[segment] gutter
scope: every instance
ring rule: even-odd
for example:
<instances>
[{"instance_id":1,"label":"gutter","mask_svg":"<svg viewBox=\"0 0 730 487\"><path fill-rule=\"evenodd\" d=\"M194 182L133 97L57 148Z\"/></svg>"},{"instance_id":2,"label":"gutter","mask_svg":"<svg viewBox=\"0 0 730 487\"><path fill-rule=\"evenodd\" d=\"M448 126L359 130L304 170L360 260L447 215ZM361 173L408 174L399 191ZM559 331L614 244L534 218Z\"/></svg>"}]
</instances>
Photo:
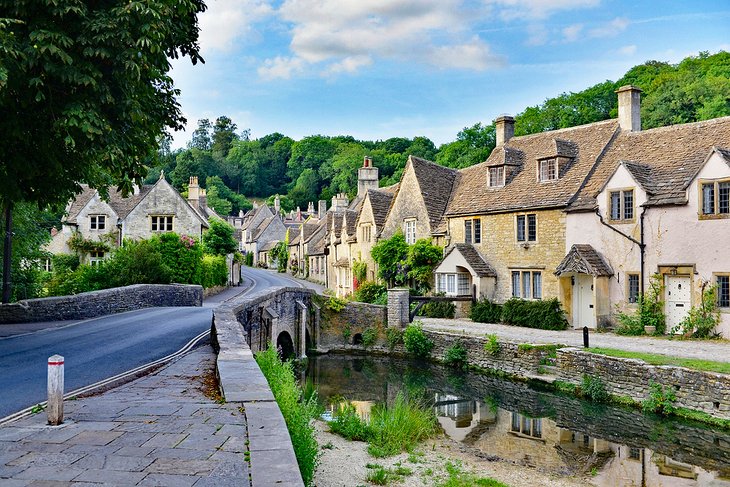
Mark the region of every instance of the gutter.
<instances>
[{"instance_id":1,"label":"gutter","mask_svg":"<svg viewBox=\"0 0 730 487\"><path fill-rule=\"evenodd\" d=\"M595 208L595 213L598 217L601 224L611 229L612 230L638 246L640 250L640 294L643 296L645 288L644 280L645 268L645 257L646 245L644 241L644 219L647 207L642 205L642 211L640 215L640 240L637 240L624 232L605 222L600 212L599 208Z\"/></svg>"}]
</instances>

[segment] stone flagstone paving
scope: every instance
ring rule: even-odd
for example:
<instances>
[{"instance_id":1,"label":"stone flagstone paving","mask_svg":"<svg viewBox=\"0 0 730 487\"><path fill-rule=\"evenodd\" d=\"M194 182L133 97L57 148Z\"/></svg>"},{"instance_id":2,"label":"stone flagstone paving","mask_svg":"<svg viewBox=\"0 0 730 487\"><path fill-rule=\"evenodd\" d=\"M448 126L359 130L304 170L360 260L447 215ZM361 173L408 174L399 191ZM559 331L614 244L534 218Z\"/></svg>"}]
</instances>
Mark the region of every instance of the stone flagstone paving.
<instances>
[{"instance_id":1,"label":"stone flagstone paving","mask_svg":"<svg viewBox=\"0 0 730 487\"><path fill-rule=\"evenodd\" d=\"M64 424L57 427L46 426L46 412L0 427L0 485L4 487L27 486L88 486L111 485L223 487L230 486L244 487L251 486L248 461L244 453L248 447L248 436L245 416L235 404L220 404L204 395L202 376L213 372L215 355L210 346L206 345L196 349L162 370L97 396L64 402Z\"/></svg>"}]
</instances>

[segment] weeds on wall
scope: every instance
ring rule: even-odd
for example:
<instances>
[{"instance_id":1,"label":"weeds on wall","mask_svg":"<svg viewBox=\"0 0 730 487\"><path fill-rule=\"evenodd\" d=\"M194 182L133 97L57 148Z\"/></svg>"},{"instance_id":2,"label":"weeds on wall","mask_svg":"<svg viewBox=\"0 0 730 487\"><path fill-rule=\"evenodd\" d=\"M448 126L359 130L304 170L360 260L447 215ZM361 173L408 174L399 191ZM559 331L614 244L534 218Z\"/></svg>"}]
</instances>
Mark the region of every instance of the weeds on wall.
<instances>
[{"instance_id":1,"label":"weeds on wall","mask_svg":"<svg viewBox=\"0 0 730 487\"><path fill-rule=\"evenodd\" d=\"M467 350L462 343L457 341L457 342L447 349L444 353L443 361L448 366L460 369L466 369L468 366L468 354Z\"/></svg>"},{"instance_id":2,"label":"weeds on wall","mask_svg":"<svg viewBox=\"0 0 730 487\"><path fill-rule=\"evenodd\" d=\"M367 348L372 346L376 343L378 335L378 329L375 327L368 327L363 331L362 336L362 345Z\"/></svg>"},{"instance_id":3,"label":"weeds on wall","mask_svg":"<svg viewBox=\"0 0 730 487\"><path fill-rule=\"evenodd\" d=\"M484 345L484 350L491 355L494 356L498 355L500 351L500 345L498 341L498 338L496 334L487 334L486 337L487 340Z\"/></svg>"},{"instance_id":4,"label":"weeds on wall","mask_svg":"<svg viewBox=\"0 0 730 487\"><path fill-rule=\"evenodd\" d=\"M345 308L347 304L347 300L333 296L331 296L325 304L326 308L337 313L341 312Z\"/></svg>"},{"instance_id":5,"label":"weeds on wall","mask_svg":"<svg viewBox=\"0 0 730 487\"><path fill-rule=\"evenodd\" d=\"M687 315L680 324L672 328L671 333L678 334L686 338L708 338L715 339L720 338L720 334L715 331L720 322L720 312L717 306L717 285L709 285L706 281L701 284L701 302L699 307L692 306Z\"/></svg>"},{"instance_id":6,"label":"weeds on wall","mask_svg":"<svg viewBox=\"0 0 730 487\"><path fill-rule=\"evenodd\" d=\"M596 403L607 402L610 400L610 396L607 391L604 383L600 377L584 374L582 380L581 391L581 395Z\"/></svg>"},{"instance_id":7,"label":"weeds on wall","mask_svg":"<svg viewBox=\"0 0 730 487\"><path fill-rule=\"evenodd\" d=\"M642 410L645 412L651 412L667 416L671 415L675 412L675 408L674 404L676 400L676 395L673 389L669 386L665 387L658 383L650 380L649 387L649 397L642 402Z\"/></svg>"},{"instance_id":8,"label":"weeds on wall","mask_svg":"<svg viewBox=\"0 0 730 487\"><path fill-rule=\"evenodd\" d=\"M403 333L403 342L406 350L417 358L428 358L434 346L433 341L428 338L425 334L422 327L422 322L418 321L415 321L408 325Z\"/></svg>"},{"instance_id":9,"label":"weeds on wall","mask_svg":"<svg viewBox=\"0 0 730 487\"><path fill-rule=\"evenodd\" d=\"M389 350L393 351L397 345L403 343L403 331L399 329L395 328L387 328L386 333L386 339L388 344Z\"/></svg>"},{"instance_id":10,"label":"weeds on wall","mask_svg":"<svg viewBox=\"0 0 730 487\"><path fill-rule=\"evenodd\" d=\"M663 290L663 277L659 274L653 274L649 281L649 287L648 291L638 297L637 309L631 313L619 312L617 317L619 324L615 331L617 334L635 336L644 334L646 325L655 327L655 334L660 335L665 333L666 327L661 298Z\"/></svg>"}]
</instances>

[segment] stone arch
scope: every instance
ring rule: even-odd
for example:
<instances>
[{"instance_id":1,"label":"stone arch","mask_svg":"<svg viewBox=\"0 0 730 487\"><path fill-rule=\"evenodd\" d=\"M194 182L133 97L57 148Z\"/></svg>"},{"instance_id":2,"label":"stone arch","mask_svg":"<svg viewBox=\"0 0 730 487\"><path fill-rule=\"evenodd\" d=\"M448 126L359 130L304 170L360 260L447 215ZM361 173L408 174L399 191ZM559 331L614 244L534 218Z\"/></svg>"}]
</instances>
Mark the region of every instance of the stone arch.
<instances>
[{"instance_id":1,"label":"stone arch","mask_svg":"<svg viewBox=\"0 0 730 487\"><path fill-rule=\"evenodd\" d=\"M363 343L363 337L361 333L357 333L353 335L353 345L362 345Z\"/></svg>"},{"instance_id":2,"label":"stone arch","mask_svg":"<svg viewBox=\"0 0 730 487\"><path fill-rule=\"evenodd\" d=\"M276 344L280 357L285 360L287 359L294 358L296 355L292 338L290 334L286 331L283 331L278 335Z\"/></svg>"}]
</instances>

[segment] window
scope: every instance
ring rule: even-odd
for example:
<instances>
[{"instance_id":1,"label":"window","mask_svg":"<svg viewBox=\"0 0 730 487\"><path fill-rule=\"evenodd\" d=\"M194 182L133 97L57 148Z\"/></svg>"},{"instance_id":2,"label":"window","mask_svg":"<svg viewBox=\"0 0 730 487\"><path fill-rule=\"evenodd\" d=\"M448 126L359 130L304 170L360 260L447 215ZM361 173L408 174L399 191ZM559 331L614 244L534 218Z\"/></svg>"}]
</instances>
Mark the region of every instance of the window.
<instances>
[{"instance_id":1,"label":"window","mask_svg":"<svg viewBox=\"0 0 730 487\"><path fill-rule=\"evenodd\" d=\"M545 181L558 180L558 167L556 159L547 159L539 161L539 181L543 182Z\"/></svg>"},{"instance_id":2,"label":"window","mask_svg":"<svg viewBox=\"0 0 730 487\"><path fill-rule=\"evenodd\" d=\"M454 274L447 274L447 280L446 293L451 293L451 294L455 293L456 289L455 285L456 281L456 275Z\"/></svg>"},{"instance_id":3,"label":"window","mask_svg":"<svg viewBox=\"0 0 730 487\"><path fill-rule=\"evenodd\" d=\"M512 413L511 430L512 432L536 438L542 438L542 427L541 418L530 418L514 412Z\"/></svg>"},{"instance_id":4,"label":"window","mask_svg":"<svg viewBox=\"0 0 730 487\"><path fill-rule=\"evenodd\" d=\"M537 240L537 231L536 214L529 214L525 215L517 215L516 238L518 242L533 242Z\"/></svg>"},{"instance_id":5,"label":"window","mask_svg":"<svg viewBox=\"0 0 730 487\"><path fill-rule=\"evenodd\" d=\"M98 265L104 258L105 254L105 252L101 251L94 251L90 252L90 259L89 264L92 266Z\"/></svg>"},{"instance_id":6,"label":"window","mask_svg":"<svg viewBox=\"0 0 730 487\"><path fill-rule=\"evenodd\" d=\"M470 282L469 275L464 273L457 274L458 294L462 296L471 294L470 286Z\"/></svg>"},{"instance_id":7,"label":"window","mask_svg":"<svg viewBox=\"0 0 730 487\"><path fill-rule=\"evenodd\" d=\"M499 187L504 186L505 182L505 177L504 166L493 167L489 168L489 178L488 187Z\"/></svg>"},{"instance_id":8,"label":"window","mask_svg":"<svg viewBox=\"0 0 730 487\"><path fill-rule=\"evenodd\" d=\"M716 275L717 281L718 307L730 307L730 275Z\"/></svg>"},{"instance_id":9,"label":"window","mask_svg":"<svg viewBox=\"0 0 730 487\"><path fill-rule=\"evenodd\" d=\"M371 237L372 229L371 225L363 225L362 228L362 238L364 242L371 242Z\"/></svg>"},{"instance_id":10,"label":"window","mask_svg":"<svg viewBox=\"0 0 730 487\"><path fill-rule=\"evenodd\" d=\"M629 459L638 460L642 459L641 458L641 449L631 447L629 450Z\"/></svg>"},{"instance_id":11,"label":"window","mask_svg":"<svg viewBox=\"0 0 730 487\"><path fill-rule=\"evenodd\" d=\"M151 231L156 232L169 232L173 230L173 216L169 215L152 215L151 218Z\"/></svg>"},{"instance_id":12,"label":"window","mask_svg":"<svg viewBox=\"0 0 730 487\"><path fill-rule=\"evenodd\" d=\"M50 259L44 259L43 264L42 262L42 267L45 272L51 272L52 268L52 260Z\"/></svg>"},{"instance_id":13,"label":"window","mask_svg":"<svg viewBox=\"0 0 730 487\"><path fill-rule=\"evenodd\" d=\"M90 215L90 230L104 230L106 221L106 215Z\"/></svg>"},{"instance_id":14,"label":"window","mask_svg":"<svg viewBox=\"0 0 730 487\"><path fill-rule=\"evenodd\" d=\"M477 244L481 243L481 222L479 218L473 219L468 219L464 221L465 229L465 243L473 244Z\"/></svg>"},{"instance_id":15,"label":"window","mask_svg":"<svg viewBox=\"0 0 730 487\"><path fill-rule=\"evenodd\" d=\"M627 274L628 302L634 304L638 303L639 291L639 274Z\"/></svg>"},{"instance_id":16,"label":"window","mask_svg":"<svg viewBox=\"0 0 730 487\"><path fill-rule=\"evenodd\" d=\"M701 200L702 215L726 215L730 214L730 181L716 181L712 182L705 182L701 183Z\"/></svg>"},{"instance_id":17,"label":"window","mask_svg":"<svg viewBox=\"0 0 730 487\"><path fill-rule=\"evenodd\" d=\"M623 190L611 191L609 194L609 207L610 220L617 221L629 221L634 219L634 189L629 189L627 190Z\"/></svg>"},{"instance_id":18,"label":"window","mask_svg":"<svg viewBox=\"0 0 730 487\"><path fill-rule=\"evenodd\" d=\"M436 288L437 292L449 295L471 295L471 279L469 273L436 273Z\"/></svg>"},{"instance_id":19,"label":"window","mask_svg":"<svg viewBox=\"0 0 730 487\"><path fill-rule=\"evenodd\" d=\"M414 244L416 241L416 220L407 220L404 222L405 228L405 237L406 243L410 244Z\"/></svg>"},{"instance_id":20,"label":"window","mask_svg":"<svg viewBox=\"0 0 730 487\"><path fill-rule=\"evenodd\" d=\"M536 271L528 270L526 271L512 271L512 297L527 299L542 299L542 275L541 271Z\"/></svg>"}]
</instances>

